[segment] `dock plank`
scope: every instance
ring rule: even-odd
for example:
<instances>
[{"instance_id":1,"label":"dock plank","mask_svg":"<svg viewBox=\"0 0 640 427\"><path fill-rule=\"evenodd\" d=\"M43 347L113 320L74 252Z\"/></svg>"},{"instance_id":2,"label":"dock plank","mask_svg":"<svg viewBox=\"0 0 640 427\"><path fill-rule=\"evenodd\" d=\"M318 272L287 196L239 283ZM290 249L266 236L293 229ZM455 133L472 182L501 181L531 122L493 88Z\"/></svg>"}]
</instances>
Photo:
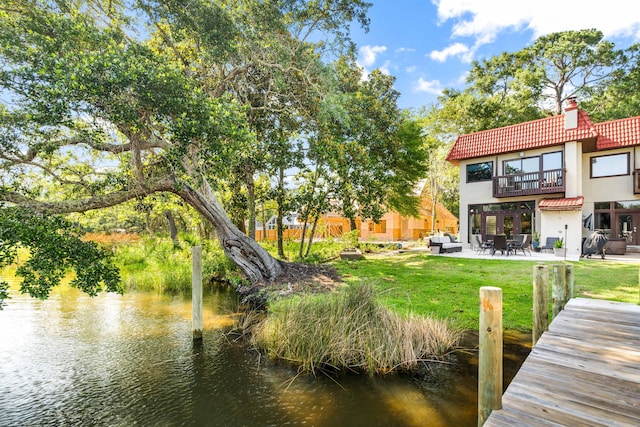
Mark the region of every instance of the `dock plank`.
<instances>
[{"instance_id":1,"label":"dock plank","mask_svg":"<svg viewBox=\"0 0 640 427\"><path fill-rule=\"evenodd\" d=\"M543 334L503 395L503 408L492 412L484 425L491 426L505 426L509 425L530 426L640 426L640 305L583 299L572 299L551 324L548 331Z\"/></svg>"}]
</instances>

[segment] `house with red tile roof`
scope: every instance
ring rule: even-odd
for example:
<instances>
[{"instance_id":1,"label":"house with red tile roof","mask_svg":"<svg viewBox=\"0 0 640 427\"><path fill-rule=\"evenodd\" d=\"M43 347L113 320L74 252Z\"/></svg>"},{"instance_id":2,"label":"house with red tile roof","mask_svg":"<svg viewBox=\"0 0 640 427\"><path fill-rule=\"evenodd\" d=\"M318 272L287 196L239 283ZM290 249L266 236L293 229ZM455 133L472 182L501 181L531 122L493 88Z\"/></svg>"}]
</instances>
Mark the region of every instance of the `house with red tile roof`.
<instances>
[{"instance_id":1,"label":"house with red tile roof","mask_svg":"<svg viewBox=\"0 0 640 427\"><path fill-rule=\"evenodd\" d=\"M485 239L486 235L504 234L508 235L540 233L542 245L547 237L562 238L565 243L568 259L579 259L583 238L598 230L603 230L609 239L622 241L629 245L640 245L640 120L640 116L602 123L593 123L585 112L580 110L576 102L571 99L563 114L510 126L459 136L446 159L460 168L460 240L470 245L476 245L476 234Z\"/></svg>"}]
</instances>

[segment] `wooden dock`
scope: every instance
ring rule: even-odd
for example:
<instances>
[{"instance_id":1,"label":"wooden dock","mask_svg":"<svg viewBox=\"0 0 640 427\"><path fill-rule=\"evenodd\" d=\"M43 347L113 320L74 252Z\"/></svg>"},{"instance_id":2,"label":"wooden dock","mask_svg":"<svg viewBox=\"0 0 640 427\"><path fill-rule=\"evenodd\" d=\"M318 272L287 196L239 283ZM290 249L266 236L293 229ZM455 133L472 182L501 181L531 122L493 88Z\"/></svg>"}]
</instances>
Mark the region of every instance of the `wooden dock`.
<instances>
[{"instance_id":1,"label":"wooden dock","mask_svg":"<svg viewBox=\"0 0 640 427\"><path fill-rule=\"evenodd\" d=\"M640 426L640 305L578 298L569 301L564 310L554 319L549 328L541 337L503 395L503 409L493 411L484 426Z\"/></svg>"}]
</instances>

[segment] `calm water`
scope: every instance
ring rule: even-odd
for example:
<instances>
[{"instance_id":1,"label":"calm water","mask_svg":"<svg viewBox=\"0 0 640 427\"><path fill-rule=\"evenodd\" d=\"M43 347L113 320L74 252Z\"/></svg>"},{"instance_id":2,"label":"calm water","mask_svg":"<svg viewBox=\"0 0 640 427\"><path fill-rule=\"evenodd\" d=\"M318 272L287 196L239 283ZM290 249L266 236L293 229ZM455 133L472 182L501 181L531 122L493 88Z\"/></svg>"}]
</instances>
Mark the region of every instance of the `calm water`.
<instances>
[{"instance_id":1,"label":"calm water","mask_svg":"<svg viewBox=\"0 0 640 427\"><path fill-rule=\"evenodd\" d=\"M376 378L354 375L336 378L296 376L296 371L286 367L267 364L245 346L228 341L224 333L233 321L236 300L231 292L216 291L204 296L204 345L194 347L191 338L191 301L189 296L164 296L151 293L129 293L123 296L105 295L92 299L72 289L58 290L45 302L14 294L0 315L0 426L13 426L307 426L476 426L476 368L473 363L474 356L460 354L452 364L439 364L419 375ZM523 355L516 355L514 365L519 365Z\"/></svg>"}]
</instances>

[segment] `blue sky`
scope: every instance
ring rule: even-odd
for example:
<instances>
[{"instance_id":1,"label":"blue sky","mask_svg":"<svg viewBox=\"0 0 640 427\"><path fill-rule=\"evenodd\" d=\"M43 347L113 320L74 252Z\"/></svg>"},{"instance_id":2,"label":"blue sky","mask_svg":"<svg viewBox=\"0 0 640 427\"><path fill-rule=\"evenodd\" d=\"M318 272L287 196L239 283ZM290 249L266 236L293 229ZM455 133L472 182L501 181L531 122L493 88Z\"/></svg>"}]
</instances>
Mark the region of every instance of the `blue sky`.
<instances>
[{"instance_id":1,"label":"blue sky","mask_svg":"<svg viewBox=\"0 0 640 427\"><path fill-rule=\"evenodd\" d=\"M396 89L402 93L399 102L401 108L416 108L433 103L443 88L462 88L471 61L490 57L505 51L518 51L540 36L558 31L597 28L605 33L605 38L615 43L619 49L640 41L640 2L636 0L539 0L533 1L511 0L369 0L373 5L368 13L371 19L370 30L367 34L359 28L353 28L352 37L359 47L358 63L367 71L377 68L396 77Z\"/></svg>"}]
</instances>

